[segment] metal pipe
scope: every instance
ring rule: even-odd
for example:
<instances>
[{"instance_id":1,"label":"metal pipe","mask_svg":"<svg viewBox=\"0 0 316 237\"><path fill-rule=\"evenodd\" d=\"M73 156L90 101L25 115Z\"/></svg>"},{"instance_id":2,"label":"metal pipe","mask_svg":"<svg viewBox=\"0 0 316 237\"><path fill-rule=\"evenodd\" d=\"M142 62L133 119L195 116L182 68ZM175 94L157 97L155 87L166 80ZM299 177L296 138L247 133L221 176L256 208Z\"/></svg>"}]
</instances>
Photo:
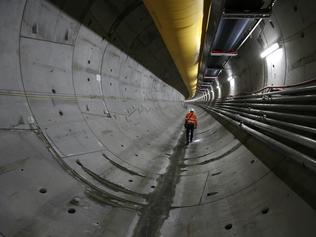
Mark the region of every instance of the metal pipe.
<instances>
[{"instance_id":1,"label":"metal pipe","mask_svg":"<svg viewBox=\"0 0 316 237\"><path fill-rule=\"evenodd\" d=\"M277 126L285 126L289 128L298 130L304 132L310 133L311 134L316 135L316 128L314 128L306 126L296 124L282 121L277 120L265 117L266 116L260 116L242 112L240 111L238 111L238 113L245 117L251 118L256 120L258 121L270 123ZM227 111L232 113L236 113L236 111L235 110L222 108L222 110Z\"/></svg>"},{"instance_id":2,"label":"metal pipe","mask_svg":"<svg viewBox=\"0 0 316 237\"><path fill-rule=\"evenodd\" d=\"M252 119L246 118L238 114L237 115L226 111L219 111L223 114L233 119L243 123L246 124L256 127L265 131L273 134L279 137L281 137L302 145L307 147L315 151L316 151L316 141L308 137L301 135L279 128L259 122Z\"/></svg>"},{"instance_id":3,"label":"metal pipe","mask_svg":"<svg viewBox=\"0 0 316 237\"><path fill-rule=\"evenodd\" d=\"M264 143L268 145L281 151L281 152L286 154L287 156L300 164L302 164L310 169L315 172L316 170L316 161L310 157L274 139L251 128L246 125L239 126L239 123L232 119L220 113L221 112L210 108L206 109L234 125L247 132L248 134L252 135Z\"/></svg>"},{"instance_id":4,"label":"metal pipe","mask_svg":"<svg viewBox=\"0 0 316 237\"><path fill-rule=\"evenodd\" d=\"M316 101L316 95L302 95L300 96L274 96L268 97L270 96L264 96L261 98L255 98L245 99L233 98L222 100L225 102L230 102L234 103L243 102L250 102L248 103L256 102L260 103L261 102L272 102L270 103L289 102L308 101Z\"/></svg>"},{"instance_id":5,"label":"metal pipe","mask_svg":"<svg viewBox=\"0 0 316 237\"><path fill-rule=\"evenodd\" d=\"M261 115L264 115L268 117L284 119L285 120L291 120L296 121L300 123L309 124L316 126L316 117L312 116L304 115L293 114L276 112L275 111L257 110L249 108L248 109L231 106L228 106L224 105L223 108L236 109L234 110L239 109L244 112L249 113Z\"/></svg>"},{"instance_id":6,"label":"metal pipe","mask_svg":"<svg viewBox=\"0 0 316 237\"><path fill-rule=\"evenodd\" d=\"M247 40L251 35L260 23L262 20L263 19L259 19L255 25L253 27L248 34L240 44L237 48L237 52Z\"/></svg>"},{"instance_id":7,"label":"metal pipe","mask_svg":"<svg viewBox=\"0 0 316 237\"><path fill-rule=\"evenodd\" d=\"M224 11L223 16L221 16L225 19L236 19L253 18L259 19L263 18L267 18L271 16L271 9L267 10L264 9L264 10L253 12L248 12L234 11L230 11L228 10Z\"/></svg>"},{"instance_id":8,"label":"metal pipe","mask_svg":"<svg viewBox=\"0 0 316 237\"><path fill-rule=\"evenodd\" d=\"M306 111L315 112L316 110L316 106L312 105L300 105L296 104L292 105L284 104L264 104L246 103L232 103L222 102L219 104L226 105L231 105L243 107L251 107L260 109L277 110L283 110L302 111Z\"/></svg>"},{"instance_id":9,"label":"metal pipe","mask_svg":"<svg viewBox=\"0 0 316 237\"><path fill-rule=\"evenodd\" d=\"M277 94L281 95L286 94L286 95L295 94L303 94L312 92L316 92L316 86L309 86L307 87L303 87L291 89L283 90L284 91L271 92L256 94L240 96L236 96L234 97L235 99L240 98L252 98L265 96L272 95L277 95ZM316 93L312 93L310 94L314 94Z\"/></svg>"},{"instance_id":10,"label":"metal pipe","mask_svg":"<svg viewBox=\"0 0 316 237\"><path fill-rule=\"evenodd\" d=\"M210 54L211 56L220 57L224 56L225 58L225 56L228 57L233 57L238 56L238 53L236 51L232 52L213 52L213 50Z\"/></svg>"},{"instance_id":11,"label":"metal pipe","mask_svg":"<svg viewBox=\"0 0 316 237\"><path fill-rule=\"evenodd\" d=\"M305 81L298 83L289 85L275 86L267 86L261 89L251 93L256 94L258 94L256 93L262 92L267 89L274 89L279 88L277 89L291 88L305 85L313 83L316 83L316 79L313 79Z\"/></svg>"},{"instance_id":12,"label":"metal pipe","mask_svg":"<svg viewBox=\"0 0 316 237\"><path fill-rule=\"evenodd\" d=\"M285 94L287 95L292 94L297 94L311 92L315 92L316 90L316 86L307 86L309 87L304 87L291 89L283 90L284 91L270 92L264 93L264 95L273 95L278 94L282 95Z\"/></svg>"}]
</instances>

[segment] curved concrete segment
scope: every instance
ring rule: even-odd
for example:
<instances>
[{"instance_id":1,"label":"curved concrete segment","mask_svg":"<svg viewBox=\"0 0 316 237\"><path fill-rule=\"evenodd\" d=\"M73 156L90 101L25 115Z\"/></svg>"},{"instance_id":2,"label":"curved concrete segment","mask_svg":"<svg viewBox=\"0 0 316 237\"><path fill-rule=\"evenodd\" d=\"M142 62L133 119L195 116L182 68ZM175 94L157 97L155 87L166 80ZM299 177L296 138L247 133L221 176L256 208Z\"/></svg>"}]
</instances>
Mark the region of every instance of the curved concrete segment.
<instances>
[{"instance_id":1,"label":"curved concrete segment","mask_svg":"<svg viewBox=\"0 0 316 237\"><path fill-rule=\"evenodd\" d=\"M17 237L67 236L71 237L126 236L237 236L242 237L249 236L282 237L313 236L316 213L312 208L283 182L226 128L205 111L196 106L199 124L192 144L184 146L183 118L186 111L181 94L164 83L141 65L98 35L68 16L46 1L2 0L0 4L0 152L0 236ZM278 159L272 164L276 167L281 163ZM253 143L248 136L246 143Z\"/></svg>"}]
</instances>

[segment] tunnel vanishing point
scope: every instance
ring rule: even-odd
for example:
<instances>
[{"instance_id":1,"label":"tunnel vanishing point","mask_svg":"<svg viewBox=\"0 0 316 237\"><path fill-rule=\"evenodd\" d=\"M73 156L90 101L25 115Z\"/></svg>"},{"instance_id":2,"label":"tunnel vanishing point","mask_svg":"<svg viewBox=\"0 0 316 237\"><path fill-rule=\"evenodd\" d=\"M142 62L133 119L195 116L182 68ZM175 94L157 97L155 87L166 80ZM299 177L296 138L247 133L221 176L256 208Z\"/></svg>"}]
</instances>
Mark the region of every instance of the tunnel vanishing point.
<instances>
[{"instance_id":1,"label":"tunnel vanishing point","mask_svg":"<svg viewBox=\"0 0 316 237\"><path fill-rule=\"evenodd\" d=\"M243 237L316 237L316 2L312 0L64 0L0 0L0 237ZM189 108L195 108L199 124L191 144L185 146L184 117Z\"/></svg>"}]
</instances>

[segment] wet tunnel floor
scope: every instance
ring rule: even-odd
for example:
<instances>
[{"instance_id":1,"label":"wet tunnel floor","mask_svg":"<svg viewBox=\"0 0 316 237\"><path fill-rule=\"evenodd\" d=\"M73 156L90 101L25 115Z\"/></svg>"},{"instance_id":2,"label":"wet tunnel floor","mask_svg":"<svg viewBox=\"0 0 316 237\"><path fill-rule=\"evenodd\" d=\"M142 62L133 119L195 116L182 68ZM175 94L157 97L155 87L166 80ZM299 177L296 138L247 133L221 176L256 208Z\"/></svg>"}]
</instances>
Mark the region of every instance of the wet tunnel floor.
<instances>
[{"instance_id":1,"label":"wet tunnel floor","mask_svg":"<svg viewBox=\"0 0 316 237\"><path fill-rule=\"evenodd\" d=\"M315 211L308 206L280 180L228 131L208 114L197 108L200 120L199 129L195 131L194 142L186 146L184 132L179 140L170 159L170 163L165 174L159 178L157 189L151 194L148 205L143 209L133 236L211 236L208 234L213 232L213 236L253 236L256 227L252 227L251 230L244 231L245 226L264 225L272 220L274 228L279 228L277 223L284 219L294 218L289 212L300 213L299 205L305 210L303 216L312 218L312 222L316 220ZM289 235L292 228L283 223L283 227ZM290 235L295 236L294 232L302 231L300 226ZM287 210L281 214L280 211L285 205ZM301 227L306 225L300 222ZM282 201L284 206L280 208ZM198 227L204 225L203 229Z\"/></svg>"},{"instance_id":2,"label":"wet tunnel floor","mask_svg":"<svg viewBox=\"0 0 316 237\"><path fill-rule=\"evenodd\" d=\"M182 134L171 156L169 156L169 165L165 174L160 177L155 191L150 195L149 200L149 204L142 210L142 214L140 219L136 227L134 234L135 237L142 236L151 236L153 237L160 236L160 229L164 221L168 217L172 202L175 192L175 187L179 180L180 169L180 165L184 157L185 152L184 139L184 134Z\"/></svg>"},{"instance_id":3,"label":"wet tunnel floor","mask_svg":"<svg viewBox=\"0 0 316 237\"><path fill-rule=\"evenodd\" d=\"M0 198L3 212L0 216L6 215L6 225L1 224L0 232L8 236L26 237L31 236L125 236L144 237L165 236L169 237L182 236L194 237L215 236L238 236L242 237L265 236L282 237L311 236L316 218L315 211L275 175L230 132L204 110L196 108L200 126L195 132L194 142L185 147L185 135L181 119L175 123L173 130L167 131L155 140L153 136L149 142L153 144L159 140L163 145L157 150L165 156L149 160L140 157L146 148L139 146L129 152L125 151L120 154L131 159L122 162L104 151L69 157L63 159L83 181L94 183L83 194L81 185L68 173L64 172L54 159L49 156L41 141L35 139L32 131L7 131L2 133L6 140L2 145L2 150L6 150L7 157L17 157L23 155L24 159L8 162L7 166L2 165L0 184L4 191ZM100 187L114 190L111 197L121 197L118 199L108 198L102 201ZM99 190L92 199L87 193L93 188ZM147 167L147 173L142 169L135 169L137 164ZM18 151L14 145L18 137L20 146ZM18 219L12 219L11 212L18 213ZM109 169L98 169L104 162ZM152 170L162 170L159 174L153 175ZM136 148L139 156L131 157ZM17 194L17 187L23 194L23 198ZM31 195L29 190L33 190L38 196ZM140 142L149 143L148 138ZM148 186L151 191L145 192ZM151 152L157 152L151 147ZM168 165L161 165L163 161ZM134 166L128 165L134 162ZM148 162L154 162L146 166ZM5 180L11 180L10 184ZM108 173L113 175L104 176Z\"/></svg>"}]
</instances>

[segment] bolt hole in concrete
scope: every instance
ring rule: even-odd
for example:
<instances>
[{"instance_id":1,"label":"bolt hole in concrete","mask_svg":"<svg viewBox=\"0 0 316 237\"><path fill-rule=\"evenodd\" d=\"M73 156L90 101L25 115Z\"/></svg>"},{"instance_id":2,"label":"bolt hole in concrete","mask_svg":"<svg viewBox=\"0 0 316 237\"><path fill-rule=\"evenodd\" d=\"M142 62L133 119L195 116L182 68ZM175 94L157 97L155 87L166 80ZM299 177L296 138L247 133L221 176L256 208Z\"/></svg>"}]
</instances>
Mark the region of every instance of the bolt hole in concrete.
<instances>
[{"instance_id":1,"label":"bolt hole in concrete","mask_svg":"<svg viewBox=\"0 0 316 237\"><path fill-rule=\"evenodd\" d=\"M52 93L55 94L56 92L56 90L54 89L52 89Z\"/></svg>"},{"instance_id":2,"label":"bolt hole in concrete","mask_svg":"<svg viewBox=\"0 0 316 237\"><path fill-rule=\"evenodd\" d=\"M20 171L24 171L23 167L22 169L21 167Z\"/></svg>"},{"instance_id":3,"label":"bolt hole in concrete","mask_svg":"<svg viewBox=\"0 0 316 237\"><path fill-rule=\"evenodd\" d=\"M92 63L90 62L92 61L88 60L88 64Z\"/></svg>"},{"instance_id":4,"label":"bolt hole in concrete","mask_svg":"<svg viewBox=\"0 0 316 237\"><path fill-rule=\"evenodd\" d=\"M156 187L154 185L150 187L153 189Z\"/></svg>"},{"instance_id":5,"label":"bolt hole in concrete","mask_svg":"<svg viewBox=\"0 0 316 237\"><path fill-rule=\"evenodd\" d=\"M127 181L132 182L134 181L130 179Z\"/></svg>"},{"instance_id":6,"label":"bolt hole in concrete","mask_svg":"<svg viewBox=\"0 0 316 237\"><path fill-rule=\"evenodd\" d=\"M33 34L37 34L38 32L38 27L36 23L34 24L33 24L32 28L32 32Z\"/></svg>"},{"instance_id":7,"label":"bolt hole in concrete","mask_svg":"<svg viewBox=\"0 0 316 237\"><path fill-rule=\"evenodd\" d=\"M121 143L121 147L124 147L123 143L122 145Z\"/></svg>"},{"instance_id":8,"label":"bolt hole in concrete","mask_svg":"<svg viewBox=\"0 0 316 237\"><path fill-rule=\"evenodd\" d=\"M138 154L135 154L135 156L138 156Z\"/></svg>"},{"instance_id":9,"label":"bolt hole in concrete","mask_svg":"<svg viewBox=\"0 0 316 237\"><path fill-rule=\"evenodd\" d=\"M63 116L63 112L61 111L59 111L59 115L62 116Z\"/></svg>"},{"instance_id":10,"label":"bolt hole in concrete","mask_svg":"<svg viewBox=\"0 0 316 237\"><path fill-rule=\"evenodd\" d=\"M219 192L211 192L206 194L208 195L206 196L212 196L217 194Z\"/></svg>"},{"instance_id":11,"label":"bolt hole in concrete","mask_svg":"<svg viewBox=\"0 0 316 237\"><path fill-rule=\"evenodd\" d=\"M269 212L269 208L267 207L263 209L262 210L261 212L263 215L268 213Z\"/></svg>"},{"instance_id":12,"label":"bolt hole in concrete","mask_svg":"<svg viewBox=\"0 0 316 237\"><path fill-rule=\"evenodd\" d=\"M252 165L255 161L256 160L251 160L250 164L251 163Z\"/></svg>"},{"instance_id":13,"label":"bolt hole in concrete","mask_svg":"<svg viewBox=\"0 0 316 237\"><path fill-rule=\"evenodd\" d=\"M215 176L221 174L221 172L215 172L217 173L213 173L212 176Z\"/></svg>"},{"instance_id":14,"label":"bolt hole in concrete","mask_svg":"<svg viewBox=\"0 0 316 237\"><path fill-rule=\"evenodd\" d=\"M226 230L230 230L232 228L232 224L227 224L225 227Z\"/></svg>"},{"instance_id":15,"label":"bolt hole in concrete","mask_svg":"<svg viewBox=\"0 0 316 237\"><path fill-rule=\"evenodd\" d=\"M39 192L43 194L46 193L47 193L47 189L43 188L41 188L40 187Z\"/></svg>"},{"instance_id":16,"label":"bolt hole in concrete","mask_svg":"<svg viewBox=\"0 0 316 237\"><path fill-rule=\"evenodd\" d=\"M68 213L73 214L77 211L73 208L69 208L68 211Z\"/></svg>"},{"instance_id":17,"label":"bolt hole in concrete","mask_svg":"<svg viewBox=\"0 0 316 237\"><path fill-rule=\"evenodd\" d=\"M67 31L65 35L65 41L68 41L69 39L69 32Z\"/></svg>"}]
</instances>

